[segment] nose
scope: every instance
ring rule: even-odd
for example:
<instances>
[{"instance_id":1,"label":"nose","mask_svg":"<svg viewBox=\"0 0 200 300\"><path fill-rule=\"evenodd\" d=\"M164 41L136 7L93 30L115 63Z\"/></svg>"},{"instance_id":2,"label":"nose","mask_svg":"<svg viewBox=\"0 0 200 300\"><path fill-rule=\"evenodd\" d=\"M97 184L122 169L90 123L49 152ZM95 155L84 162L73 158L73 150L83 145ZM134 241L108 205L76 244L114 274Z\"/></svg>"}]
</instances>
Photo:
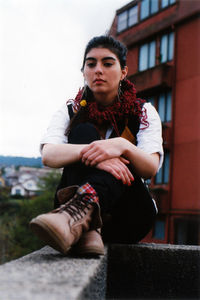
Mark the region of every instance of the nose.
<instances>
[{"instance_id":1,"label":"nose","mask_svg":"<svg viewBox=\"0 0 200 300\"><path fill-rule=\"evenodd\" d=\"M95 72L97 74L102 74L103 73L102 64L101 63L97 63L96 65Z\"/></svg>"}]
</instances>

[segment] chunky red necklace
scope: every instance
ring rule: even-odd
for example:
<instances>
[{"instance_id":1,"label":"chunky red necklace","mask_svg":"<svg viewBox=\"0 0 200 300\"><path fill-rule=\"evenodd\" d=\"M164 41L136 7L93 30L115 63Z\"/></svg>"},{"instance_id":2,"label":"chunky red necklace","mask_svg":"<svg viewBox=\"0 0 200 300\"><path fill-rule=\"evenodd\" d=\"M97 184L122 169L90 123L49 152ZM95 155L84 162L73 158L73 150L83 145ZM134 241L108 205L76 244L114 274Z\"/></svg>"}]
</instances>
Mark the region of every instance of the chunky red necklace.
<instances>
[{"instance_id":1,"label":"chunky red necklace","mask_svg":"<svg viewBox=\"0 0 200 300\"><path fill-rule=\"evenodd\" d=\"M141 123L147 127L148 127L148 123L147 119L146 110L142 108L142 104L146 101L136 97L136 90L133 83L128 80L123 80L121 83L121 92L119 96L111 105L105 106L97 103L93 98L89 99L85 99L84 106L85 111L87 115L87 119L92 122L98 126L105 124L112 125L114 129L118 136L120 136L117 124L119 121L128 119L129 116L133 115L137 115L139 118ZM83 89L80 89L74 101L74 107L75 111L79 110L81 106L80 102L83 100Z\"/></svg>"}]
</instances>

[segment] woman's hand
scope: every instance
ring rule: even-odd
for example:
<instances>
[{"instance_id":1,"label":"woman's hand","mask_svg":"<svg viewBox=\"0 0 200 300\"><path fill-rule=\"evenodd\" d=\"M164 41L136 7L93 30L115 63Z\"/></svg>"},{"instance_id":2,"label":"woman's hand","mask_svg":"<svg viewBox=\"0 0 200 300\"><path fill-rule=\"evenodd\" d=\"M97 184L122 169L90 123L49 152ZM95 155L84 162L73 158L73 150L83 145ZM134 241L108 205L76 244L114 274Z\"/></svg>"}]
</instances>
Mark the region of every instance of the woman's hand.
<instances>
[{"instance_id":1,"label":"woman's hand","mask_svg":"<svg viewBox=\"0 0 200 300\"><path fill-rule=\"evenodd\" d=\"M94 166L99 163L105 160L107 160L116 157L120 157L123 153L123 145L124 139L120 138L111 138L113 139L101 140L95 141L88 145L89 146L84 147L80 153L82 162L86 165Z\"/></svg>"},{"instance_id":2,"label":"woman's hand","mask_svg":"<svg viewBox=\"0 0 200 300\"><path fill-rule=\"evenodd\" d=\"M96 165L96 168L106 171L114 176L116 179L121 180L122 180L123 184L131 185L131 181L135 180L132 174L126 165L129 164L129 161L121 157L118 158L112 158L101 162Z\"/></svg>"}]
</instances>

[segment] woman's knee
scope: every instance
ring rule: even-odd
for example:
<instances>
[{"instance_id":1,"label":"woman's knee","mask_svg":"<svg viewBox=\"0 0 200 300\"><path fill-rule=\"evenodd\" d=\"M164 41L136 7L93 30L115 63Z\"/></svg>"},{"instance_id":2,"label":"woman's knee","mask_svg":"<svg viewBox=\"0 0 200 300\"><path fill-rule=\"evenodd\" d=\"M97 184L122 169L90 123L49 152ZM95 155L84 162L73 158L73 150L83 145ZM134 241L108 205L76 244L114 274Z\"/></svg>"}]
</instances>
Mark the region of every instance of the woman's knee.
<instances>
[{"instance_id":1,"label":"woman's knee","mask_svg":"<svg viewBox=\"0 0 200 300\"><path fill-rule=\"evenodd\" d=\"M84 123L81 123L76 125L70 132L68 139L70 143L79 144L88 144L96 140L99 140L100 138L99 132L97 130L94 125L88 122Z\"/></svg>"}]
</instances>

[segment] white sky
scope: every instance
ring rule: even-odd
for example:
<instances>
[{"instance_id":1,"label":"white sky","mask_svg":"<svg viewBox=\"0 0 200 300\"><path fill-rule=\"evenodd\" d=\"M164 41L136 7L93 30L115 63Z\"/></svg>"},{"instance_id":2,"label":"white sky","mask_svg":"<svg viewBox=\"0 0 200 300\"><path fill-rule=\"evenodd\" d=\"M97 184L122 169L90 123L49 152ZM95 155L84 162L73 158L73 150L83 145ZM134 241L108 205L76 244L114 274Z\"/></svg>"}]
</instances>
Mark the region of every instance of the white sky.
<instances>
[{"instance_id":1,"label":"white sky","mask_svg":"<svg viewBox=\"0 0 200 300\"><path fill-rule=\"evenodd\" d=\"M78 90L83 84L82 74L80 71L85 45L94 36L105 34L110 27L114 18L116 10L130 2L126 0L0 0L0 155L27 156L39 156L39 143L42 136L47 127L52 115L66 100L75 96Z\"/></svg>"}]
</instances>

